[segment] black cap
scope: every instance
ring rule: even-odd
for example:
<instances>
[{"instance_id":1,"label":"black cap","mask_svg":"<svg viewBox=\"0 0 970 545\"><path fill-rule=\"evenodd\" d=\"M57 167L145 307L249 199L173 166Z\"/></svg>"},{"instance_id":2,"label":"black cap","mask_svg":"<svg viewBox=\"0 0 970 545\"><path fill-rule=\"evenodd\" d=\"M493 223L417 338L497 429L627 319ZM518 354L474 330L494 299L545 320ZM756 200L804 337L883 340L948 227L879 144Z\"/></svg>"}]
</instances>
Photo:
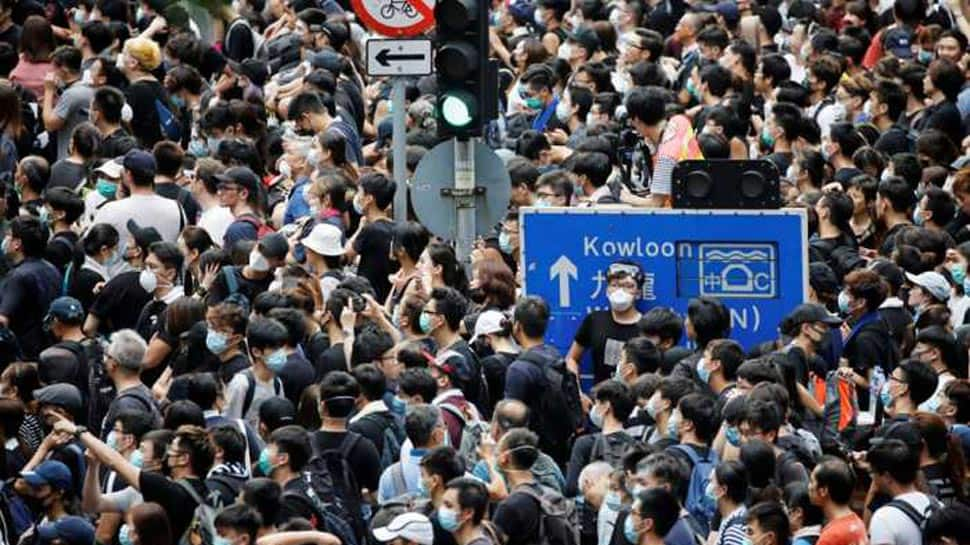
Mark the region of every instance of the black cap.
<instances>
[{"instance_id":1,"label":"black cap","mask_svg":"<svg viewBox=\"0 0 970 545\"><path fill-rule=\"evenodd\" d=\"M288 241L282 233L269 233L259 240L258 245L258 252L268 259L279 258L285 258L290 250Z\"/></svg>"},{"instance_id":2,"label":"black cap","mask_svg":"<svg viewBox=\"0 0 970 545\"><path fill-rule=\"evenodd\" d=\"M321 25L321 31L326 34L330 42L330 45L336 50L340 51L350 38L350 34L349 29L346 23L339 21L327 21Z\"/></svg>"},{"instance_id":3,"label":"black cap","mask_svg":"<svg viewBox=\"0 0 970 545\"><path fill-rule=\"evenodd\" d=\"M788 325L795 326L808 322L820 322L832 326L840 325L842 321L840 318L829 313L823 306L812 303L805 303L796 307L784 320Z\"/></svg>"},{"instance_id":4,"label":"black cap","mask_svg":"<svg viewBox=\"0 0 970 545\"><path fill-rule=\"evenodd\" d=\"M153 243L162 241L162 237L158 231L153 227L142 227L131 218L126 224L128 229L135 241L136 245L142 248L147 248Z\"/></svg>"},{"instance_id":5,"label":"black cap","mask_svg":"<svg viewBox=\"0 0 970 545\"><path fill-rule=\"evenodd\" d=\"M124 168L130 171L136 176L144 178L154 178L156 171L156 163L153 155L146 151L139 149L131 149L124 157L122 161Z\"/></svg>"},{"instance_id":6,"label":"black cap","mask_svg":"<svg viewBox=\"0 0 970 545\"><path fill-rule=\"evenodd\" d=\"M281 427L295 423L296 410L292 402L285 398L274 397L264 401L259 407L259 420L265 424L269 431L275 430Z\"/></svg>"},{"instance_id":7,"label":"black cap","mask_svg":"<svg viewBox=\"0 0 970 545\"><path fill-rule=\"evenodd\" d=\"M241 62L230 60L227 63L232 71L238 75L245 75L255 86L262 87L269 76L269 66L267 62L255 59L246 59Z\"/></svg>"},{"instance_id":8,"label":"black cap","mask_svg":"<svg viewBox=\"0 0 970 545\"><path fill-rule=\"evenodd\" d=\"M217 182L235 184L249 191L250 195L255 194L258 190L260 182L258 177L252 170L247 167L233 167L220 174L214 176Z\"/></svg>"},{"instance_id":9,"label":"black cap","mask_svg":"<svg viewBox=\"0 0 970 545\"><path fill-rule=\"evenodd\" d=\"M891 261L883 259L873 261L868 268L880 276L889 284L891 293L895 294L902 287L906 280L904 271L897 265Z\"/></svg>"}]
</instances>

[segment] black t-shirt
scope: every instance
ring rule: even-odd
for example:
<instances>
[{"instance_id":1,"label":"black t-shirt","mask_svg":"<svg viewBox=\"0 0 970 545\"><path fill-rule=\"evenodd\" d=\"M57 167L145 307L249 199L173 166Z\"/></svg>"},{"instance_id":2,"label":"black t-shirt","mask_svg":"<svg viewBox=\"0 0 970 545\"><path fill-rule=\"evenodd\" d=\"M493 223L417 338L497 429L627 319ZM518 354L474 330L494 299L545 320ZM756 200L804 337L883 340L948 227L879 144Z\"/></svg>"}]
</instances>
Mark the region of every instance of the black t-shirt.
<instances>
[{"instance_id":1,"label":"black t-shirt","mask_svg":"<svg viewBox=\"0 0 970 545\"><path fill-rule=\"evenodd\" d=\"M316 372L311 363L301 354L297 351L289 355L286 363L278 375L283 384L285 396L296 406L299 404L300 397L307 386L311 385L314 381Z\"/></svg>"},{"instance_id":2,"label":"black t-shirt","mask_svg":"<svg viewBox=\"0 0 970 545\"><path fill-rule=\"evenodd\" d=\"M228 384L237 373L250 367L251 363L245 355L241 353L239 353L221 364L218 371L219 377L224 384Z\"/></svg>"},{"instance_id":3,"label":"black t-shirt","mask_svg":"<svg viewBox=\"0 0 970 545\"><path fill-rule=\"evenodd\" d=\"M101 145L101 156L107 158L112 158L122 156L138 145L136 140L124 128L119 128L104 139Z\"/></svg>"},{"instance_id":4,"label":"black t-shirt","mask_svg":"<svg viewBox=\"0 0 970 545\"><path fill-rule=\"evenodd\" d=\"M621 357L623 347L626 342L640 333L637 323L627 324L619 324L613 319L611 310L595 311L588 314L580 326L575 336L574 341L585 349L592 351L592 355L594 382L598 383L611 377Z\"/></svg>"},{"instance_id":5,"label":"black t-shirt","mask_svg":"<svg viewBox=\"0 0 970 545\"><path fill-rule=\"evenodd\" d=\"M18 49L20 44L21 27L16 24L13 24L5 30L0 31L0 42L4 42L9 44L16 50Z\"/></svg>"},{"instance_id":6,"label":"black t-shirt","mask_svg":"<svg viewBox=\"0 0 970 545\"><path fill-rule=\"evenodd\" d=\"M397 271L398 265L390 260L390 247L393 235L394 222L387 220L379 220L365 226L360 232L354 242L354 249L360 256L357 274L367 278L376 291L378 301L385 300L390 289L389 275Z\"/></svg>"},{"instance_id":7,"label":"black t-shirt","mask_svg":"<svg viewBox=\"0 0 970 545\"><path fill-rule=\"evenodd\" d=\"M365 437L361 437L350 452L348 458L352 470L359 486L372 491L377 491L379 478L382 471L379 453L373 443ZM321 450L339 450L348 432L316 431L312 438Z\"/></svg>"},{"instance_id":8,"label":"black t-shirt","mask_svg":"<svg viewBox=\"0 0 970 545\"><path fill-rule=\"evenodd\" d=\"M98 273L90 269L82 268L73 270L69 290L69 294L79 300L84 309L90 309L94 302L96 297L94 289L97 284L106 282L106 279Z\"/></svg>"},{"instance_id":9,"label":"black t-shirt","mask_svg":"<svg viewBox=\"0 0 970 545\"><path fill-rule=\"evenodd\" d=\"M185 534L194 516L195 509L198 505L189 492L180 484L158 473L141 471L139 475L139 486L145 502L155 502L161 505L168 514L173 536L181 536ZM202 480L195 478L186 480L195 490L200 498L206 498L208 494L207 488Z\"/></svg>"},{"instance_id":10,"label":"black t-shirt","mask_svg":"<svg viewBox=\"0 0 970 545\"><path fill-rule=\"evenodd\" d=\"M283 494L292 493L280 503L280 508L276 522L277 527L284 524L295 518L302 518L308 520L312 520L316 514L315 510L311 507L310 501L306 494L308 487L303 478L295 478L286 483L283 487ZM290 497L294 495L302 499L297 499Z\"/></svg>"},{"instance_id":11,"label":"black t-shirt","mask_svg":"<svg viewBox=\"0 0 970 545\"><path fill-rule=\"evenodd\" d=\"M96 297L88 311L100 320L100 331L107 334L120 329L129 328L134 328L144 307L153 297L139 285L139 271L130 271L119 274L106 283Z\"/></svg>"},{"instance_id":12,"label":"black t-shirt","mask_svg":"<svg viewBox=\"0 0 970 545\"><path fill-rule=\"evenodd\" d=\"M316 379L320 380L332 371L348 371L347 366L343 343L338 343L331 346L324 351L316 361Z\"/></svg>"},{"instance_id":13,"label":"black t-shirt","mask_svg":"<svg viewBox=\"0 0 970 545\"><path fill-rule=\"evenodd\" d=\"M126 99L132 110L132 119L130 124L134 135L145 149L151 149L155 144L163 139L159 116L156 107L156 100L160 100L167 105L167 94L160 82L154 79L145 79L132 82L125 91Z\"/></svg>"},{"instance_id":14,"label":"black t-shirt","mask_svg":"<svg viewBox=\"0 0 970 545\"><path fill-rule=\"evenodd\" d=\"M360 418L348 425L348 429L363 436L371 441L379 454L383 452L384 444L384 431L395 425L392 415L387 411L374 412Z\"/></svg>"},{"instance_id":15,"label":"black t-shirt","mask_svg":"<svg viewBox=\"0 0 970 545\"><path fill-rule=\"evenodd\" d=\"M309 336L303 343L303 348L306 359L313 364L318 362L323 353L330 347L330 340L327 334L322 331L317 331Z\"/></svg>"},{"instance_id":16,"label":"black t-shirt","mask_svg":"<svg viewBox=\"0 0 970 545\"><path fill-rule=\"evenodd\" d=\"M505 391L506 376L508 368L516 358L517 354L501 352L497 352L480 360L480 364L488 387L488 391L490 395L490 406L494 406L495 402L501 398Z\"/></svg>"},{"instance_id":17,"label":"black t-shirt","mask_svg":"<svg viewBox=\"0 0 970 545\"><path fill-rule=\"evenodd\" d=\"M200 205L191 192L175 183L157 183L155 186L155 192L159 195L169 199L177 201L183 209L188 224L195 225L202 212Z\"/></svg>"},{"instance_id":18,"label":"black t-shirt","mask_svg":"<svg viewBox=\"0 0 970 545\"><path fill-rule=\"evenodd\" d=\"M531 496L521 491L515 490L507 498L499 503L494 514L493 521L496 526L503 531L508 538L506 545L530 545L536 543L538 539L540 512L539 503Z\"/></svg>"},{"instance_id":19,"label":"black t-shirt","mask_svg":"<svg viewBox=\"0 0 970 545\"><path fill-rule=\"evenodd\" d=\"M76 260L83 261L83 254L78 246L79 236L72 231L62 231L53 235L48 242L45 254L45 259L56 267L63 274L66 270L68 265ZM75 268L72 274L76 274L77 270Z\"/></svg>"},{"instance_id":20,"label":"black t-shirt","mask_svg":"<svg viewBox=\"0 0 970 545\"><path fill-rule=\"evenodd\" d=\"M52 302L60 292L62 278L60 272L51 264L44 259L26 259L9 272L0 292L0 313L8 319L11 331L15 334L28 361L34 360L47 343L42 327L43 320Z\"/></svg>"},{"instance_id":21,"label":"black t-shirt","mask_svg":"<svg viewBox=\"0 0 970 545\"><path fill-rule=\"evenodd\" d=\"M152 299L143 307L136 324L135 330L141 335L146 342L149 342L154 334L160 329L163 322L164 313L168 305L164 301Z\"/></svg>"}]
</instances>

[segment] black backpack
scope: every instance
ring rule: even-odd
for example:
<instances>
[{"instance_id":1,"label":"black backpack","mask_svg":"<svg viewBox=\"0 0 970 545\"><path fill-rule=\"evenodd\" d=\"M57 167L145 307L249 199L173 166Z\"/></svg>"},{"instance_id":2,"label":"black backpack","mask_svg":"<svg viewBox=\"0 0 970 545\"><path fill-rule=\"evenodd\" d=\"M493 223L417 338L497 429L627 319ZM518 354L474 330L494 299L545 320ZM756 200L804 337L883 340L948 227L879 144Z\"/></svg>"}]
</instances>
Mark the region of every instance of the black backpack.
<instances>
[{"instance_id":1,"label":"black backpack","mask_svg":"<svg viewBox=\"0 0 970 545\"><path fill-rule=\"evenodd\" d=\"M88 426L96 430L100 436L102 424L111 403L116 398L116 390L113 382L108 376L104 367L104 349L100 340L87 338L80 342L83 349L87 363L88 381L88 397L87 416Z\"/></svg>"},{"instance_id":2,"label":"black backpack","mask_svg":"<svg viewBox=\"0 0 970 545\"><path fill-rule=\"evenodd\" d=\"M382 469L386 469L396 462L400 460L401 447L406 439L403 423L399 419L389 412L382 411L365 415L359 420L363 421L366 420L383 430L382 431L382 447L380 453L380 461Z\"/></svg>"},{"instance_id":3,"label":"black backpack","mask_svg":"<svg viewBox=\"0 0 970 545\"><path fill-rule=\"evenodd\" d=\"M309 509L312 515L309 521L312 527L317 531L326 532L336 535L340 540L342 545L357 545L358 542L352 527L345 519L345 514L332 503L326 503L316 492L313 486L308 486L302 493L292 490L284 491L281 497L281 502L292 502L304 505Z\"/></svg>"},{"instance_id":4,"label":"black backpack","mask_svg":"<svg viewBox=\"0 0 970 545\"><path fill-rule=\"evenodd\" d=\"M234 503L246 481L245 477L227 474L216 474L206 479L205 483L209 493L207 498L209 505L219 509L226 507ZM226 502L230 497L233 501Z\"/></svg>"},{"instance_id":5,"label":"black backpack","mask_svg":"<svg viewBox=\"0 0 970 545\"><path fill-rule=\"evenodd\" d=\"M579 514L573 501L552 489L537 486L527 485L519 487L514 491L526 494L539 504L540 516L538 534L536 545L580 545Z\"/></svg>"},{"instance_id":6,"label":"black backpack","mask_svg":"<svg viewBox=\"0 0 970 545\"><path fill-rule=\"evenodd\" d=\"M542 370L546 380L537 410L530 413L536 417L536 422L530 424L530 428L538 434L540 450L550 455L559 465L564 465L570 453L572 438L582 426L582 407L577 376L567 368L565 360L561 358L550 364L539 355L532 352L527 352L520 356L521 360L536 366Z\"/></svg>"},{"instance_id":7,"label":"black backpack","mask_svg":"<svg viewBox=\"0 0 970 545\"><path fill-rule=\"evenodd\" d=\"M593 444L590 456L590 462L600 461L604 461L608 463L615 469L622 469L622 458L627 449L638 442L624 430L618 432L609 434L597 433Z\"/></svg>"},{"instance_id":8,"label":"black backpack","mask_svg":"<svg viewBox=\"0 0 970 545\"><path fill-rule=\"evenodd\" d=\"M247 381L247 388L243 403L241 416L244 420L252 404L254 399L256 385L255 378L252 369L247 369L242 372ZM278 397L282 397L283 389L282 381L278 376L274 376L273 382L274 390L274 394Z\"/></svg>"},{"instance_id":9,"label":"black backpack","mask_svg":"<svg viewBox=\"0 0 970 545\"><path fill-rule=\"evenodd\" d=\"M367 524L364 515L364 502L359 484L349 462L351 454L362 436L349 430L338 449L322 449L315 432L310 432L310 441L312 449L312 455L306 470L312 480L331 480L333 492L332 496L339 509L346 514L346 520L349 524L358 543L364 543L366 538Z\"/></svg>"}]
</instances>

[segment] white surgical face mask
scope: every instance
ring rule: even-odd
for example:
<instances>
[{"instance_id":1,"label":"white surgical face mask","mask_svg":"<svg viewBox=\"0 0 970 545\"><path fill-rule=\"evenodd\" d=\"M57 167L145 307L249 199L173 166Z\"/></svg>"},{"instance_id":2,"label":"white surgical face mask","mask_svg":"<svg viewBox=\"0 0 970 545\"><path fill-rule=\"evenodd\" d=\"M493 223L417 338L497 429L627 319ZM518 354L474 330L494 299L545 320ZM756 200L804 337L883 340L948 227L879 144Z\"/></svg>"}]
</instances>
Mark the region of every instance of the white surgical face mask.
<instances>
[{"instance_id":1,"label":"white surgical face mask","mask_svg":"<svg viewBox=\"0 0 970 545\"><path fill-rule=\"evenodd\" d=\"M261 254L255 247L249 257L249 265L254 271L261 272L268 272L270 269L270 265L266 257Z\"/></svg>"},{"instance_id":2,"label":"white surgical face mask","mask_svg":"<svg viewBox=\"0 0 970 545\"><path fill-rule=\"evenodd\" d=\"M557 53L558 58L567 61L571 59L572 52L570 44L567 42L563 42L559 47Z\"/></svg>"},{"instance_id":3,"label":"white surgical face mask","mask_svg":"<svg viewBox=\"0 0 970 545\"><path fill-rule=\"evenodd\" d=\"M612 309L618 312L624 312L632 306L633 302L633 297L626 289L616 289L616 290L608 294L609 303Z\"/></svg>"}]
</instances>

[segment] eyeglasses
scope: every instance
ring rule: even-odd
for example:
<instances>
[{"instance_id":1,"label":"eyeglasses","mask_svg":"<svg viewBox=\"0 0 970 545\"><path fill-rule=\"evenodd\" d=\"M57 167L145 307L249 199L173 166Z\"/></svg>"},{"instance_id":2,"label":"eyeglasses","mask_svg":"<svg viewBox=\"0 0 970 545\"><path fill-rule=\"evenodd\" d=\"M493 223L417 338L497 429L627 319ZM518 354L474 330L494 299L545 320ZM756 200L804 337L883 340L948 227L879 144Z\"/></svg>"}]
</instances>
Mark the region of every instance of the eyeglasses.
<instances>
[{"instance_id":1,"label":"eyeglasses","mask_svg":"<svg viewBox=\"0 0 970 545\"><path fill-rule=\"evenodd\" d=\"M432 310L424 309L422 312L429 315L441 315L442 313Z\"/></svg>"},{"instance_id":2,"label":"eyeglasses","mask_svg":"<svg viewBox=\"0 0 970 545\"><path fill-rule=\"evenodd\" d=\"M538 192L537 193L537 197L542 198L554 198L552 197L558 198L562 195L555 193L540 191Z\"/></svg>"},{"instance_id":3,"label":"eyeglasses","mask_svg":"<svg viewBox=\"0 0 970 545\"><path fill-rule=\"evenodd\" d=\"M890 375L888 379L889 381L893 381L897 382L901 384L908 384L908 381L904 379L898 377L894 375Z\"/></svg>"}]
</instances>

